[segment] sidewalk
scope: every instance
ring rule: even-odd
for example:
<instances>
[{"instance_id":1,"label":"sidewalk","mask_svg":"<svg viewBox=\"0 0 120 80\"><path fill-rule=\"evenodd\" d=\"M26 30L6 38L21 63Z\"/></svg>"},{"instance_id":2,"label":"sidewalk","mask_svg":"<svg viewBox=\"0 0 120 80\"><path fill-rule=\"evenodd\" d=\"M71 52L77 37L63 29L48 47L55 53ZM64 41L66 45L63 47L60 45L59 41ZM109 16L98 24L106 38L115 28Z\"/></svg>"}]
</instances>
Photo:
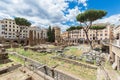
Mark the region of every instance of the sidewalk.
<instances>
[{"instance_id":1,"label":"sidewalk","mask_svg":"<svg viewBox=\"0 0 120 80\"><path fill-rule=\"evenodd\" d=\"M101 80L105 79L105 74L104 74L102 69L99 67L98 66L97 73L97 80Z\"/></svg>"},{"instance_id":2,"label":"sidewalk","mask_svg":"<svg viewBox=\"0 0 120 80\"><path fill-rule=\"evenodd\" d=\"M116 71L112 69L109 69L105 68L105 70L108 74L111 80L120 80L120 74Z\"/></svg>"}]
</instances>

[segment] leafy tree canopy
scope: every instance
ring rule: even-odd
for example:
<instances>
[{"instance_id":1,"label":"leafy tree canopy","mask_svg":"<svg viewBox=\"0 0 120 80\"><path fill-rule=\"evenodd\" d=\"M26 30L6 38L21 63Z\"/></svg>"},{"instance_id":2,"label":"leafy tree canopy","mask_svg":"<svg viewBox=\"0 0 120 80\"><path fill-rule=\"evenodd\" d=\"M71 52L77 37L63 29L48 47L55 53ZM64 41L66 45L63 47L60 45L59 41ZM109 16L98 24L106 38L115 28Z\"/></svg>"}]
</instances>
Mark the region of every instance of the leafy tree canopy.
<instances>
[{"instance_id":1,"label":"leafy tree canopy","mask_svg":"<svg viewBox=\"0 0 120 80\"><path fill-rule=\"evenodd\" d=\"M28 20L24 18L16 17L15 20L16 24L22 26L31 26L31 24Z\"/></svg>"},{"instance_id":2,"label":"leafy tree canopy","mask_svg":"<svg viewBox=\"0 0 120 80\"><path fill-rule=\"evenodd\" d=\"M97 30L101 30L106 28L106 26L91 26L90 29Z\"/></svg>"},{"instance_id":3,"label":"leafy tree canopy","mask_svg":"<svg viewBox=\"0 0 120 80\"><path fill-rule=\"evenodd\" d=\"M69 27L66 31L69 31L82 29L82 27L80 26L73 26Z\"/></svg>"},{"instance_id":4,"label":"leafy tree canopy","mask_svg":"<svg viewBox=\"0 0 120 80\"><path fill-rule=\"evenodd\" d=\"M87 10L83 13L78 14L76 18L77 20L78 21L84 23L82 22L87 22L88 21L92 22L98 19L100 19L107 14L107 12L103 10Z\"/></svg>"}]
</instances>

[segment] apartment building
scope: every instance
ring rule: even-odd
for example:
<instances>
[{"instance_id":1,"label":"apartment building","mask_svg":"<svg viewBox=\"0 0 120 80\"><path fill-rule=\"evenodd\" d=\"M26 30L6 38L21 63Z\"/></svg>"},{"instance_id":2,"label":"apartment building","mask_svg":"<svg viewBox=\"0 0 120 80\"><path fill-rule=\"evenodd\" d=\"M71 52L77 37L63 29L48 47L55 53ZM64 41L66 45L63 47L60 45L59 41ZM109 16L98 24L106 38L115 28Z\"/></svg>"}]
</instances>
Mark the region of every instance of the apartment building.
<instances>
[{"instance_id":1,"label":"apartment building","mask_svg":"<svg viewBox=\"0 0 120 80\"><path fill-rule=\"evenodd\" d=\"M39 27L35 27L34 25L34 27L28 26L20 26L15 23L15 20L9 19L2 19L4 20L0 20L0 37L4 38L7 42L8 41L12 40L17 42L19 38L20 42L29 42L29 38L32 36L33 36L33 40L37 41L36 40L44 39L44 42L46 38L47 40L47 30L45 29L40 29ZM32 30L32 35L30 35L30 33Z\"/></svg>"},{"instance_id":2,"label":"apartment building","mask_svg":"<svg viewBox=\"0 0 120 80\"><path fill-rule=\"evenodd\" d=\"M68 32L66 31L61 34L61 38L64 40L68 38Z\"/></svg>"},{"instance_id":3,"label":"apartment building","mask_svg":"<svg viewBox=\"0 0 120 80\"><path fill-rule=\"evenodd\" d=\"M5 27L3 24L0 24L0 38L4 37L4 33Z\"/></svg>"},{"instance_id":4,"label":"apartment building","mask_svg":"<svg viewBox=\"0 0 120 80\"><path fill-rule=\"evenodd\" d=\"M61 37L65 40L68 40L68 42L75 44L73 43L77 44L75 43L80 43L82 41L86 41L87 40L86 35L83 29L79 29L81 30L73 30L68 32L65 32L61 35L66 35L66 36ZM99 40L105 40L106 38L106 40L110 38L111 27L112 29L113 27L111 25L107 24L101 24L107 27L106 28L101 30L97 30L97 34L96 34L96 30L94 30L90 29L88 32L88 36L91 41L95 39L96 35L97 37L97 40L101 41ZM66 33L69 35L67 37Z\"/></svg>"},{"instance_id":5,"label":"apartment building","mask_svg":"<svg viewBox=\"0 0 120 80\"><path fill-rule=\"evenodd\" d=\"M3 34L5 39L8 40L14 40L18 39L19 36L19 39L25 39L27 37L28 33L27 31L29 27L27 26L18 26L15 22L15 20L9 19L2 19L4 20L0 20L0 24L2 25L2 29L4 25L4 27Z\"/></svg>"},{"instance_id":6,"label":"apartment building","mask_svg":"<svg viewBox=\"0 0 120 80\"><path fill-rule=\"evenodd\" d=\"M113 69L115 69L120 70L120 26L118 26L114 28L114 39L115 40L111 41L109 48L110 46L110 52L109 50L110 54L110 61L112 64Z\"/></svg>"}]
</instances>

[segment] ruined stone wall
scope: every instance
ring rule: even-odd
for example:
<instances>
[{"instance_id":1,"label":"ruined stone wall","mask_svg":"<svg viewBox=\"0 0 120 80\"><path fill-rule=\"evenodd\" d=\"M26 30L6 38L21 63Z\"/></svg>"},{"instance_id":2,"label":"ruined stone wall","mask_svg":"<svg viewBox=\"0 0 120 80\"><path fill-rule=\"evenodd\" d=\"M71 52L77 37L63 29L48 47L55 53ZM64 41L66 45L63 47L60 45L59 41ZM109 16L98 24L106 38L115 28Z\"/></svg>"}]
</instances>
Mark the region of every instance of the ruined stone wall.
<instances>
[{"instance_id":1,"label":"ruined stone wall","mask_svg":"<svg viewBox=\"0 0 120 80\"><path fill-rule=\"evenodd\" d=\"M22 59L23 60L25 60L25 62L29 63L29 66L27 65L30 69L36 71L40 71L46 75L49 76L55 80L80 80L80 79L72 75L71 75L59 70L51 68L36 61L29 58L28 58L16 53L13 54L13 55L18 57ZM49 80L51 80L50 78Z\"/></svg>"}]
</instances>

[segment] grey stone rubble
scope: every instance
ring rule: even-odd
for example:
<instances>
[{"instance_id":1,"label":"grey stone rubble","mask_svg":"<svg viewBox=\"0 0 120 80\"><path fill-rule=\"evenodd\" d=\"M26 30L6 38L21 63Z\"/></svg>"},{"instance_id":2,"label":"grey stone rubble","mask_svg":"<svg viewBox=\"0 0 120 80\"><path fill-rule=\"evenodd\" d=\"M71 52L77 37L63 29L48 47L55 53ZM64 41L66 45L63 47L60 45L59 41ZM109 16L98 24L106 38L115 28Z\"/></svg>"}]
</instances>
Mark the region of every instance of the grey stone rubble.
<instances>
[{"instance_id":1,"label":"grey stone rubble","mask_svg":"<svg viewBox=\"0 0 120 80\"><path fill-rule=\"evenodd\" d=\"M93 51L88 52L84 53L80 56L71 55L67 55L63 53L61 53L57 54L57 56L66 58L76 60L84 60L85 62L93 64L96 63L96 65L100 65L101 61L104 61L105 57L105 53L98 52L93 50Z\"/></svg>"},{"instance_id":2,"label":"grey stone rubble","mask_svg":"<svg viewBox=\"0 0 120 80\"><path fill-rule=\"evenodd\" d=\"M4 48L1 48L0 51L0 65L1 63L5 63L9 62L9 59L8 54Z\"/></svg>"}]
</instances>

